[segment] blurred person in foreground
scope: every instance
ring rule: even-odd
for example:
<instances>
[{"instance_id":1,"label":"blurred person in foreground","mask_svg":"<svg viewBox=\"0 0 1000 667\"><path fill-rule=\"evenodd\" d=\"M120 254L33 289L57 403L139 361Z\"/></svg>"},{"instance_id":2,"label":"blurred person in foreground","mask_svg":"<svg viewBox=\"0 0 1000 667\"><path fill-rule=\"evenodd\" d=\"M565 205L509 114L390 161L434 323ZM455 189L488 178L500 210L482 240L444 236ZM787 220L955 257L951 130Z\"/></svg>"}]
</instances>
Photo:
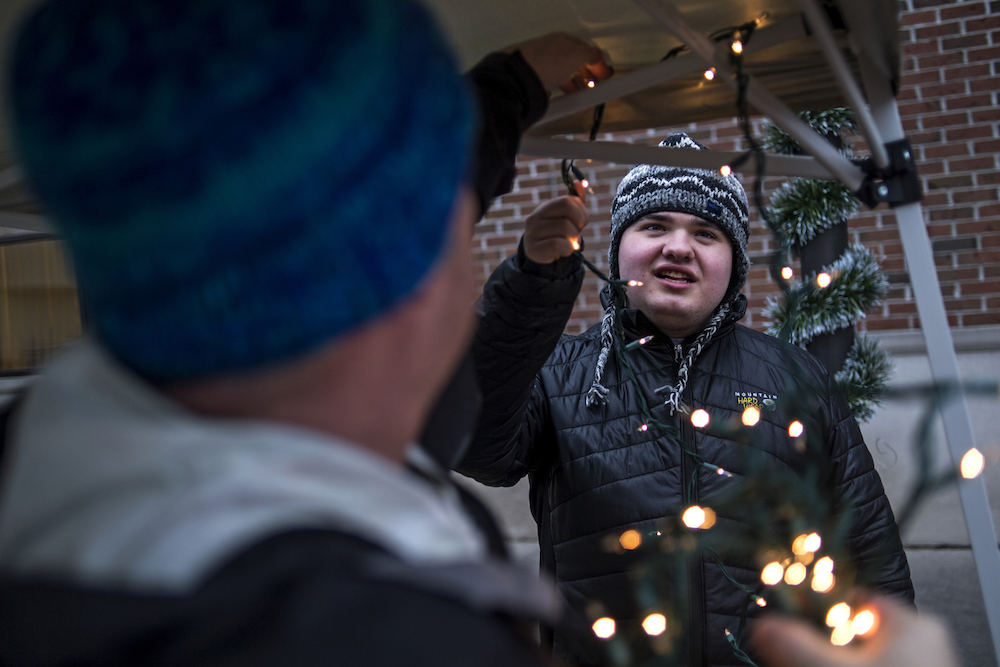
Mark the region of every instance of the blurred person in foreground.
<instances>
[{"instance_id":1,"label":"blurred person in foreground","mask_svg":"<svg viewBox=\"0 0 1000 667\"><path fill-rule=\"evenodd\" d=\"M559 599L551 587L506 561L475 518L484 514L415 443L439 394L465 351L473 324L470 242L472 226L491 197L509 186L520 133L544 114L548 92L587 63L602 65L599 50L565 34L542 38L488 57L470 74L482 111L478 135L474 97L427 10L408 0L55 0L40 7L21 28L9 76L15 142L26 173L70 249L93 332L52 363L10 416L0 493L0 663L5 665L274 664L532 665L542 662L527 629L531 623L558 619Z\"/></svg>"}]
</instances>

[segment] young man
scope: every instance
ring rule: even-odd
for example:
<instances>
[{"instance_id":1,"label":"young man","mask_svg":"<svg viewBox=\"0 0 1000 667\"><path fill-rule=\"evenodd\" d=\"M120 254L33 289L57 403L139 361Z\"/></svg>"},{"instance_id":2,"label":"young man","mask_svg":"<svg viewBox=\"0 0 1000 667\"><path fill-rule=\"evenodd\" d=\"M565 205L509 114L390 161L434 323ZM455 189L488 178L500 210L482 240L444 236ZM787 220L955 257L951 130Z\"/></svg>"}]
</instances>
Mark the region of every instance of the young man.
<instances>
[{"instance_id":1,"label":"young man","mask_svg":"<svg viewBox=\"0 0 1000 667\"><path fill-rule=\"evenodd\" d=\"M522 626L559 615L556 593L491 552L462 495L414 444L437 397L466 349L473 324L469 239L473 222L510 172L521 132L544 113L547 91L602 55L595 48L564 34L527 42L520 51L492 56L472 74L485 108L479 165L472 164L475 111L469 90L427 10L410 0L52 0L25 22L12 60L11 95L16 143L26 172L71 250L93 332L39 377L10 418L0 491L0 663L7 665L534 665L542 661Z\"/></svg>"},{"instance_id":2,"label":"young man","mask_svg":"<svg viewBox=\"0 0 1000 667\"><path fill-rule=\"evenodd\" d=\"M561 336L584 276L571 242L587 223L587 210L576 197L563 197L542 205L528 218L519 253L502 263L486 286L473 350L484 393L484 408L472 447L459 470L491 485L511 485L526 474L530 478L532 511L538 524L542 568L553 574L576 615L574 624L554 630L554 652L581 665L601 664L605 656L583 611L591 600L601 601L626 633L641 620L632 600L631 583L625 571L630 561L604 549L605 538L631 528L650 533L666 513L730 488L733 481L695 465L673 436L644 429L636 390L643 395L655 418L677 428L684 446L715 466L740 474L744 445L694 429L688 416L693 409L706 409L714 419L738 418L749 395L764 405L807 386L829 387L829 378L818 362L804 351L737 324L747 305L740 292L747 279L748 203L738 179L703 170L641 165L623 178L613 204L609 257L610 277L642 282L629 290L623 325L627 341L653 335L653 340L629 356L639 389L635 389L618 362L612 332L617 310L609 303L603 322L580 336ZM831 451L830 487L851 496L858 509L849 542L858 561L889 555L874 580L863 582L912 602L913 596L906 559L882 486L856 424L842 397L823 389L815 398L814 425ZM740 664L725 639L725 629L738 627L747 595L730 584L715 561L706 558L690 571L691 609L683 647L688 666ZM780 468L801 471L804 457L794 449L784 423L765 409L756 430L765 434L766 451ZM755 563L727 563L728 569L749 584L760 583ZM670 136L661 146L703 148L685 135ZM793 366L803 368L808 377L797 379Z\"/></svg>"}]
</instances>

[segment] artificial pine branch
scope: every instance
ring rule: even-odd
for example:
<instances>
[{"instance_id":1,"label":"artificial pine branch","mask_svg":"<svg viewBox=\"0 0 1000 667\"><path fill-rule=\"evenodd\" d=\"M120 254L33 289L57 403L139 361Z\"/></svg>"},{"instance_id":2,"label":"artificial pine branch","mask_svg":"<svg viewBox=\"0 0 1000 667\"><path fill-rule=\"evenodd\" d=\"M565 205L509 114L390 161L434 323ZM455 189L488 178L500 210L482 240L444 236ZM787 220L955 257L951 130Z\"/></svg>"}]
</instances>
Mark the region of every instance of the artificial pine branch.
<instances>
[{"instance_id":1,"label":"artificial pine branch","mask_svg":"<svg viewBox=\"0 0 1000 667\"><path fill-rule=\"evenodd\" d=\"M800 112L799 117L818 133L830 139L847 155L851 155L850 143L843 139L843 134L846 130L855 133L858 129L857 121L851 109L842 107L829 110ZM789 155L800 155L804 153L800 146L778 126L772 123L768 122L765 128L766 137L762 143L764 149L775 153Z\"/></svg>"},{"instance_id":2,"label":"artificial pine branch","mask_svg":"<svg viewBox=\"0 0 1000 667\"><path fill-rule=\"evenodd\" d=\"M822 232L849 218L857 211L859 203L849 188L838 181L804 179L797 178L781 185L771 197L770 215L775 224L781 231L790 251L797 256L803 246Z\"/></svg>"},{"instance_id":3,"label":"artificial pine branch","mask_svg":"<svg viewBox=\"0 0 1000 667\"><path fill-rule=\"evenodd\" d=\"M877 304L888 288L888 283L874 255L863 246L853 245L839 258L823 270L831 276L831 283L825 288L816 288L814 279L791 287L781 300L769 298L764 313L772 319L767 333L780 336L794 344L803 346L816 336L848 326L865 316L865 312Z\"/></svg>"},{"instance_id":4,"label":"artificial pine branch","mask_svg":"<svg viewBox=\"0 0 1000 667\"><path fill-rule=\"evenodd\" d=\"M873 416L876 408L882 404L881 394L886 389L888 379L894 367L887 353L880 348L877 339L859 332L855 340L842 369L837 373L834 378L845 397L857 421L866 421Z\"/></svg>"}]
</instances>

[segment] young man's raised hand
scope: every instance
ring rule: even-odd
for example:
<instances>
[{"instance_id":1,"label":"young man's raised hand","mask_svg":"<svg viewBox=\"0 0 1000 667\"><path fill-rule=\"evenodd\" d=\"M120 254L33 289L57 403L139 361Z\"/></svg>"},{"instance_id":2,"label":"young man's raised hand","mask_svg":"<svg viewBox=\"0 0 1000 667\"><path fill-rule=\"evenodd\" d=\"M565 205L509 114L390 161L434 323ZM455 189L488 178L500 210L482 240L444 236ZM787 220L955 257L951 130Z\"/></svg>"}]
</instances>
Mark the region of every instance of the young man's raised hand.
<instances>
[{"instance_id":1,"label":"young man's raised hand","mask_svg":"<svg viewBox=\"0 0 1000 667\"><path fill-rule=\"evenodd\" d=\"M579 246L579 234L589 222L589 216L582 197L567 195L550 200L539 205L525 221L525 229L522 240L525 254L530 260L538 264L549 264L563 257L571 255Z\"/></svg>"}]
</instances>

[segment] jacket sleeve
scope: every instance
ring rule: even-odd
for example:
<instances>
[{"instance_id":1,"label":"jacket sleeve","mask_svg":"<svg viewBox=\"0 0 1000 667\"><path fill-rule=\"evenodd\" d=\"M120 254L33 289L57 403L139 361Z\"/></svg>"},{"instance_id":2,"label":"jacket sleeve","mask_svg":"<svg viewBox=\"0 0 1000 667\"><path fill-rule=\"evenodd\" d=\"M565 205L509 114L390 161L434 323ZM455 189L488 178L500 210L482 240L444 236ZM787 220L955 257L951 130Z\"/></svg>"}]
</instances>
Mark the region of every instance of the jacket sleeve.
<instances>
[{"instance_id":1,"label":"jacket sleeve","mask_svg":"<svg viewBox=\"0 0 1000 667\"><path fill-rule=\"evenodd\" d=\"M906 603L913 604L914 594L909 568L897 525L880 479L859 428L842 395L838 392L831 397L833 426L828 442L833 460L833 473L837 496L850 503L849 509L853 514L848 542L859 573L857 584L871 588Z\"/></svg>"},{"instance_id":2,"label":"jacket sleeve","mask_svg":"<svg viewBox=\"0 0 1000 667\"><path fill-rule=\"evenodd\" d=\"M546 401L538 375L562 334L583 281L584 271L578 257L568 257L548 265L539 265L527 259L520 248L518 254L508 258L493 273L485 286L481 301L481 315L472 348L477 377L483 396L483 406L469 450L456 470L491 486L511 486L536 466L545 452L544 435L549 425Z\"/></svg>"},{"instance_id":3,"label":"jacket sleeve","mask_svg":"<svg viewBox=\"0 0 1000 667\"><path fill-rule=\"evenodd\" d=\"M485 214L491 199L506 193L512 189L516 173L515 161L522 134L543 116L548 106L547 93L534 71L521 55L520 50L511 54L495 53L487 56L467 74L478 102L480 115L480 125L476 148L474 185L480 204L480 214Z\"/></svg>"}]
</instances>

